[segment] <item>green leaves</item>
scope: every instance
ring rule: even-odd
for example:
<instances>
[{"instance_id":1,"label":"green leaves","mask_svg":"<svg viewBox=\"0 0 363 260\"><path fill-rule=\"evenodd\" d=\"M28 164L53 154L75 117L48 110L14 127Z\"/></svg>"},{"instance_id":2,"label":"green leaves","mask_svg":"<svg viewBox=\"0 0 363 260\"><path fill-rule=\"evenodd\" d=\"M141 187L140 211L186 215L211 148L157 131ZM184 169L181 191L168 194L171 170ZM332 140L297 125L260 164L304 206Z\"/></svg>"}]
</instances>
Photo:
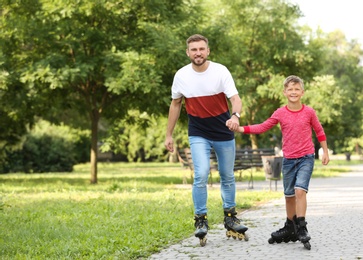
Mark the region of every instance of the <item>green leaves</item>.
<instances>
[{"instance_id":1,"label":"green leaves","mask_svg":"<svg viewBox=\"0 0 363 260\"><path fill-rule=\"evenodd\" d=\"M134 111L151 117L166 116L170 98L170 89L174 73L189 61L185 55L185 38L194 33L204 33L210 40L211 53L210 59L226 65L232 73L243 102L243 123L259 123L285 102L282 93L282 80L291 73L300 76L306 81L307 90L304 99L308 105L315 106L330 134L335 134L336 127L329 130L329 124L339 124L339 136L358 137L362 134L361 91L362 67L358 64L363 50L356 44L347 42L341 33L324 34L321 30L314 34L310 29L298 27L297 20L302 14L297 6L280 0L218 0L189 1L101 0L8 1L0 0L0 111L2 118L0 141L5 144L9 140L19 140L28 123L32 124L34 116L40 116L54 122L70 122L74 125L91 125L87 120L94 120L93 125L98 125L100 119L111 123L129 119L129 113ZM269 144L268 138L261 135L258 140L252 140L256 146ZM158 143L145 145L151 154L161 150ZM162 139L153 134L155 143ZM248 145L246 140L242 140L241 146ZM98 130L93 128L95 139Z\"/></svg>"},{"instance_id":2,"label":"green leaves","mask_svg":"<svg viewBox=\"0 0 363 260\"><path fill-rule=\"evenodd\" d=\"M317 111L319 118L322 123L330 123L336 120L342 115L342 108L344 104L347 100L346 91L338 86L334 76L330 75L320 76L314 77L313 81L305 86L305 93L303 99L305 104L313 107Z\"/></svg>"},{"instance_id":3,"label":"green leaves","mask_svg":"<svg viewBox=\"0 0 363 260\"><path fill-rule=\"evenodd\" d=\"M108 87L111 92L116 94L120 94L126 91L132 93L139 91L144 94L150 93L153 90L157 91L157 87L161 85L161 76L155 69L155 64L156 62L153 56L149 54L139 54L135 51L122 53L120 52L115 54L114 56L119 58L120 62L120 69L117 75L108 77L107 76L105 85Z\"/></svg>"},{"instance_id":4,"label":"green leaves","mask_svg":"<svg viewBox=\"0 0 363 260\"><path fill-rule=\"evenodd\" d=\"M164 55L177 44L184 41L186 28L194 24L190 19L195 7L184 4L182 0L172 1L104 1L100 0L80 1L61 0L51 1L23 1L19 4L6 1L0 1L1 10L0 49L3 53L0 60L0 89L6 90L10 87L7 73L12 72L12 81L24 86L25 102L29 102L32 108L30 118L36 115L56 122L65 115L78 119L80 115L92 121L93 129L92 149L96 151L98 124L101 116L110 121L127 117L128 111L134 109L151 114L162 114L167 108L165 96L170 96L169 86L171 85L172 75L181 65L174 62L176 50Z\"/></svg>"}]
</instances>

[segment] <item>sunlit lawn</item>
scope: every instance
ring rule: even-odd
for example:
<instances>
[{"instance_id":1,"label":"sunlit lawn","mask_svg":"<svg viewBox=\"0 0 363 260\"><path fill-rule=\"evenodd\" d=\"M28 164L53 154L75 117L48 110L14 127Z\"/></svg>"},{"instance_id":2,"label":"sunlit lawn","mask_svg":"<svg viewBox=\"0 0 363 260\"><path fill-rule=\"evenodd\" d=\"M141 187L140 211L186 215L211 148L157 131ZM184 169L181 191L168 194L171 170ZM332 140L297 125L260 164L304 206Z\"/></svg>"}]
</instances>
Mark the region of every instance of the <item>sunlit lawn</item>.
<instances>
[{"instance_id":1,"label":"sunlit lawn","mask_svg":"<svg viewBox=\"0 0 363 260\"><path fill-rule=\"evenodd\" d=\"M191 183L189 170L183 168L178 164L154 163L99 163L98 184L94 185L89 184L90 176L90 164L77 165L72 173L22 174L12 174L0 175L0 259L129 259L144 258L168 245L173 244L193 234L193 207L189 185L182 185L182 177L185 173ZM237 195L237 207L239 211L249 208L262 202L282 197L282 192L238 190ZM220 193L218 187L218 173L214 173L214 188L209 188L208 204L210 225L217 224L223 221ZM333 163L328 167L321 167L317 164L314 177L334 176L342 172L349 171L349 167ZM265 180L263 170L254 170L254 180ZM248 174L243 173L243 182L247 181Z\"/></svg>"}]
</instances>

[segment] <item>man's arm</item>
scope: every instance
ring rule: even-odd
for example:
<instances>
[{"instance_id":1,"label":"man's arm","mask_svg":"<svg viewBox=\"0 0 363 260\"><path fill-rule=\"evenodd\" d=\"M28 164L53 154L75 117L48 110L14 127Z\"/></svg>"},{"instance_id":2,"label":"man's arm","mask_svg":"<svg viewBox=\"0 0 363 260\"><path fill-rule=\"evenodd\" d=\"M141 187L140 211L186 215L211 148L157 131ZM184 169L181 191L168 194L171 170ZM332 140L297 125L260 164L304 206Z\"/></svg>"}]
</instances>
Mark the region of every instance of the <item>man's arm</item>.
<instances>
[{"instance_id":1,"label":"man's arm","mask_svg":"<svg viewBox=\"0 0 363 260\"><path fill-rule=\"evenodd\" d=\"M240 114L242 109L242 102L238 94L236 94L230 98L230 100L232 107L232 114L235 113L236 113ZM231 131L237 131L239 126L239 118L236 116L232 115L230 119L226 121L226 125L228 126Z\"/></svg>"},{"instance_id":2,"label":"man's arm","mask_svg":"<svg viewBox=\"0 0 363 260\"><path fill-rule=\"evenodd\" d=\"M166 136L164 144L166 149L171 152L175 151L174 150L173 141L172 135L178 119L179 118L182 105L182 101L183 97L178 99L173 99L170 106L169 110L168 121L166 132Z\"/></svg>"}]
</instances>

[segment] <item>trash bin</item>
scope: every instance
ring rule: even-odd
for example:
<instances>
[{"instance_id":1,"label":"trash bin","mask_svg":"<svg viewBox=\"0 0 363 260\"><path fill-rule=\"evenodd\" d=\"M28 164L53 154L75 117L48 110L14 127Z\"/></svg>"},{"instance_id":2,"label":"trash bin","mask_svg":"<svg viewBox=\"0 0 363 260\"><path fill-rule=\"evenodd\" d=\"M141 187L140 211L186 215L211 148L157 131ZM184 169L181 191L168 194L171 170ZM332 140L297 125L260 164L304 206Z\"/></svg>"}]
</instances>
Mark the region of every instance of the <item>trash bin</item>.
<instances>
[{"instance_id":1,"label":"trash bin","mask_svg":"<svg viewBox=\"0 0 363 260\"><path fill-rule=\"evenodd\" d=\"M277 190L277 181L281 179L281 177L282 161L283 157L277 156L261 156L265 173L266 180L270 180L270 191L271 189L271 181L274 180L275 180L275 190Z\"/></svg>"},{"instance_id":2,"label":"trash bin","mask_svg":"<svg viewBox=\"0 0 363 260\"><path fill-rule=\"evenodd\" d=\"M347 162L348 161L352 160L351 159L351 153L350 152L346 152L345 154Z\"/></svg>"}]
</instances>

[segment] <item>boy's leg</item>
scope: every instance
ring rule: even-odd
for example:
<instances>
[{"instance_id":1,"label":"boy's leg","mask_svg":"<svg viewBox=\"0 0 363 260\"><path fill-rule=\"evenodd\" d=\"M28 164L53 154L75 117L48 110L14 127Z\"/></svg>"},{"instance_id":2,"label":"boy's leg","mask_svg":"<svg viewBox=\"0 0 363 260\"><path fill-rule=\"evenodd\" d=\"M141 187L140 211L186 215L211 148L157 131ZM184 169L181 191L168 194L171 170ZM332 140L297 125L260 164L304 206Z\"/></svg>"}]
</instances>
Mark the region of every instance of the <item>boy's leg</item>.
<instances>
[{"instance_id":1,"label":"boy's leg","mask_svg":"<svg viewBox=\"0 0 363 260\"><path fill-rule=\"evenodd\" d=\"M294 159L289 159L283 158L282 172L283 176L283 183L285 199L286 215L289 220L293 220L293 218L296 214L296 203L295 190L296 168L296 160Z\"/></svg>"},{"instance_id":2,"label":"boy's leg","mask_svg":"<svg viewBox=\"0 0 363 260\"><path fill-rule=\"evenodd\" d=\"M284 158L283 161L282 171L283 175L283 181L285 200L285 205L287 218L284 226L276 231L271 233L271 238L267 241L271 244L277 242L277 243L293 241L297 241L297 230L295 222L296 216L296 205L295 188L294 190L296 172L295 169L295 160L288 159Z\"/></svg>"},{"instance_id":3,"label":"boy's leg","mask_svg":"<svg viewBox=\"0 0 363 260\"><path fill-rule=\"evenodd\" d=\"M295 185L296 203L297 217L304 217L306 216L307 204L307 194L309 187L309 185L314 166L315 159L313 154L310 154L298 159L296 180Z\"/></svg>"},{"instance_id":4,"label":"boy's leg","mask_svg":"<svg viewBox=\"0 0 363 260\"><path fill-rule=\"evenodd\" d=\"M300 189L296 189L295 191L296 195L296 215L299 217L304 217L306 216L307 204L307 200L306 195L307 195L306 191Z\"/></svg>"},{"instance_id":5,"label":"boy's leg","mask_svg":"<svg viewBox=\"0 0 363 260\"><path fill-rule=\"evenodd\" d=\"M308 191L310 181L314 166L315 159L313 154L312 154L299 158L298 173L296 178L295 189L296 197L297 217L296 221L298 229L298 238L304 245L304 247L310 250L311 248L309 241L311 238L308 232L307 227L307 223L305 219L307 207L307 200L306 196Z\"/></svg>"},{"instance_id":6,"label":"boy's leg","mask_svg":"<svg viewBox=\"0 0 363 260\"><path fill-rule=\"evenodd\" d=\"M288 219L293 220L293 217L296 216L297 212L296 211L296 198L295 196L293 197L285 197L285 201L286 213Z\"/></svg>"}]
</instances>

